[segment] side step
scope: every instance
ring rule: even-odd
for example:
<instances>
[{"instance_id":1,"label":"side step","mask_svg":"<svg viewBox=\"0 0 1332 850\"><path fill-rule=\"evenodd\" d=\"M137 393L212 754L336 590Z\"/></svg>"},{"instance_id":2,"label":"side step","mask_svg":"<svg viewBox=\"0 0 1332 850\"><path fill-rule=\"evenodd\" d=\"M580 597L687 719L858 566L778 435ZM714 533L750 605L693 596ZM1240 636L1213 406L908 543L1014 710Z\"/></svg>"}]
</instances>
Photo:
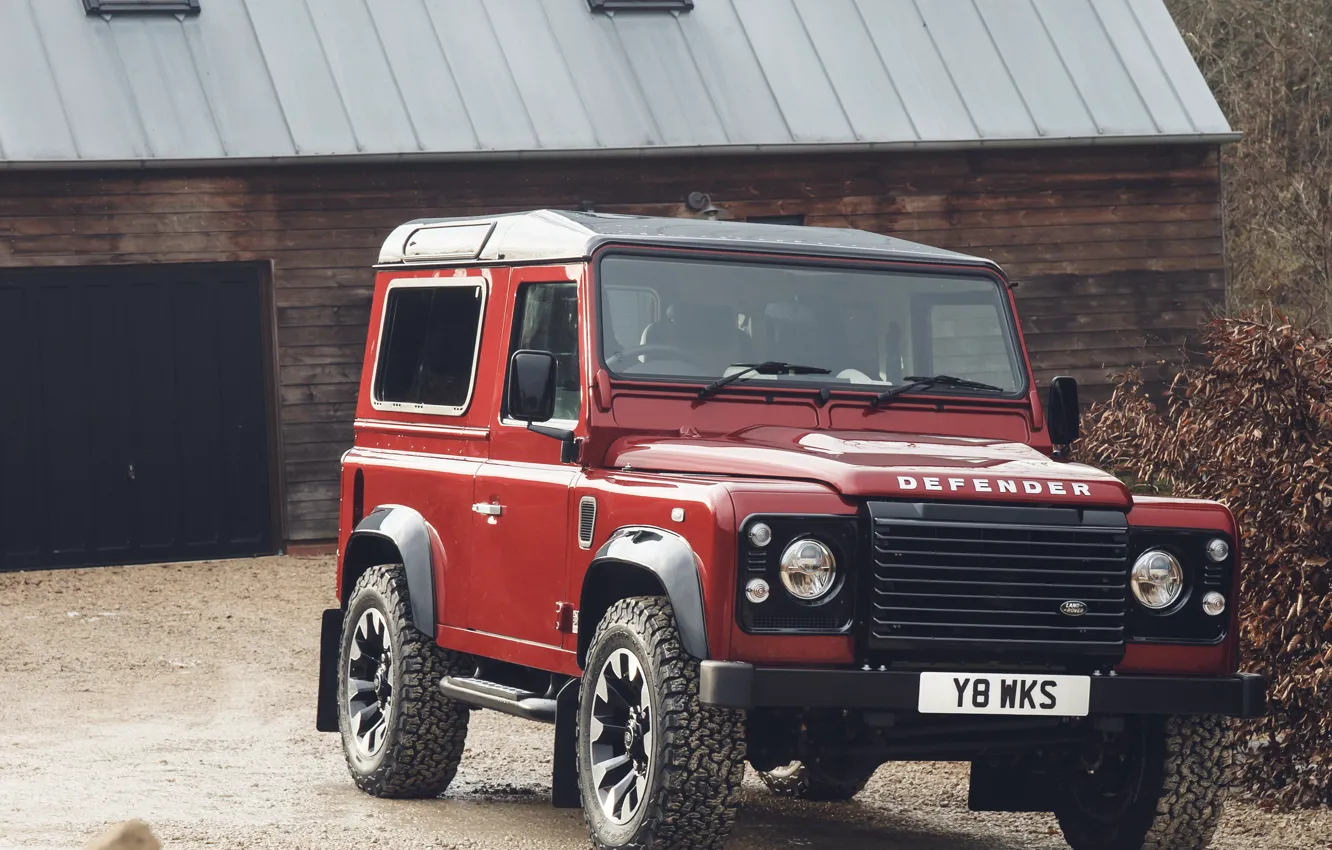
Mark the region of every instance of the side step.
<instances>
[{"instance_id":1,"label":"side step","mask_svg":"<svg viewBox=\"0 0 1332 850\"><path fill-rule=\"evenodd\" d=\"M553 724L556 720L556 699L489 681L466 677L443 677L439 686L445 696L471 706L488 709L536 721Z\"/></svg>"}]
</instances>

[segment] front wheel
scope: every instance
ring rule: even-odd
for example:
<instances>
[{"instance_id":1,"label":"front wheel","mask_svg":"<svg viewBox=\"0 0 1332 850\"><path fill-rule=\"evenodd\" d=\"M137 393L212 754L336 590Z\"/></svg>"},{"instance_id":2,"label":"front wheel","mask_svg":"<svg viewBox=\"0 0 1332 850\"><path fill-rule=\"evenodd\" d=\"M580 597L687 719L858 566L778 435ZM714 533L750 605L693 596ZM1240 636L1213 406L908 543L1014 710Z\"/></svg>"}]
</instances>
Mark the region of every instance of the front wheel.
<instances>
[{"instance_id":1,"label":"front wheel","mask_svg":"<svg viewBox=\"0 0 1332 850\"><path fill-rule=\"evenodd\" d=\"M615 603L599 624L588 653L582 685L578 721L579 784L583 810L596 848L622 850L717 850L724 844L734 821L745 762L744 713L707 707L698 702L699 663L683 652L670 603L661 597L636 597Z\"/></svg>"},{"instance_id":2,"label":"front wheel","mask_svg":"<svg viewBox=\"0 0 1332 850\"><path fill-rule=\"evenodd\" d=\"M1225 772L1232 758L1224 719L1210 716L1174 716L1166 718L1129 717L1123 732L1106 735L1081 755L1074 767L1063 778L1064 798L1055 813L1069 845L1075 850L1204 850L1209 844L1221 816Z\"/></svg>"}]
</instances>

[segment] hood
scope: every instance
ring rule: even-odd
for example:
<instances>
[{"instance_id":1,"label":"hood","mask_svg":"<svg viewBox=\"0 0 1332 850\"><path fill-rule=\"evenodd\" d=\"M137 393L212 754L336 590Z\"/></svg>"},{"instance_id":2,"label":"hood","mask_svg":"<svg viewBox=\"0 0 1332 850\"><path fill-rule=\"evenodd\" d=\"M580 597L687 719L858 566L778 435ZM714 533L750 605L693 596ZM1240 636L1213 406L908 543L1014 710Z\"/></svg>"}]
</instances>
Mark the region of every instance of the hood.
<instances>
[{"instance_id":1,"label":"hood","mask_svg":"<svg viewBox=\"0 0 1332 850\"><path fill-rule=\"evenodd\" d=\"M1127 508L1133 503L1129 490L1114 476L1086 465L1055 461L1025 444L978 438L930 436L877 432L811 430L776 426L757 426L717 437L638 437L621 439L612 446L606 461L610 467L669 472L809 480L820 482L847 496L1018 503L1056 503Z\"/></svg>"}]
</instances>

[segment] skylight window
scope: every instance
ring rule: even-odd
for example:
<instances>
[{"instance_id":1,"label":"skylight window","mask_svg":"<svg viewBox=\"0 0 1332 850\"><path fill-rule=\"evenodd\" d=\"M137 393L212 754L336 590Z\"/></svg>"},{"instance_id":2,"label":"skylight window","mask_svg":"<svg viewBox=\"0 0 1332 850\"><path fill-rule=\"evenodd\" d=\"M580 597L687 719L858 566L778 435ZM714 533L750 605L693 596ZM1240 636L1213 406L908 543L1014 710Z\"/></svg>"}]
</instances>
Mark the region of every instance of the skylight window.
<instances>
[{"instance_id":1,"label":"skylight window","mask_svg":"<svg viewBox=\"0 0 1332 850\"><path fill-rule=\"evenodd\" d=\"M673 11L686 12L692 10L694 6L694 0L587 0L591 11L604 12L633 11Z\"/></svg>"},{"instance_id":2,"label":"skylight window","mask_svg":"<svg viewBox=\"0 0 1332 850\"><path fill-rule=\"evenodd\" d=\"M200 0L83 0L87 15L138 14L173 14L196 15L200 13Z\"/></svg>"}]
</instances>

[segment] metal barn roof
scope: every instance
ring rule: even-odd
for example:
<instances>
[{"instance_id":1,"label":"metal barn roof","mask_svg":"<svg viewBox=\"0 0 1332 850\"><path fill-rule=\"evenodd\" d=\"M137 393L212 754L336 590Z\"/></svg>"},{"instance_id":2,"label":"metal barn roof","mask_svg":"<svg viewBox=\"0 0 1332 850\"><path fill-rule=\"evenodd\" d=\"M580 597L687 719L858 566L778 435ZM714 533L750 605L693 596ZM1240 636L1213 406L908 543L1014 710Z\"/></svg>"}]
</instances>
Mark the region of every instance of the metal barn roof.
<instances>
[{"instance_id":1,"label":"metal barn roof","mask_svg":"<svg viewBox=\"0 0 1332 850\"><path fill-rule=\"evenodd\" d=\"M82 0L3 0L0 4L0 167L133 164L245 163L330 158L354 160L561 155L775 151L1229 140L1235 138L1161 0L696 0L693 11L592 12L586 0L201 0L200 15L86 15Z\"/></svg>"},{"instance_id":2,"label":"metal barn roof","mask_svg":"<svg viewBox=\"0 0 1332 850\"><path fill-rule=\"evenodd\" d=\"M540 210L529 212L479 217L420 219L397 227L384 243L379 256L380 266L458 264L580 261L604 244L616 244L714 248L721 246L740 251L941 262L995 267L992 261L862 230L699 219L635 216L555 210Z\"/></svg>"}]
</instances>

